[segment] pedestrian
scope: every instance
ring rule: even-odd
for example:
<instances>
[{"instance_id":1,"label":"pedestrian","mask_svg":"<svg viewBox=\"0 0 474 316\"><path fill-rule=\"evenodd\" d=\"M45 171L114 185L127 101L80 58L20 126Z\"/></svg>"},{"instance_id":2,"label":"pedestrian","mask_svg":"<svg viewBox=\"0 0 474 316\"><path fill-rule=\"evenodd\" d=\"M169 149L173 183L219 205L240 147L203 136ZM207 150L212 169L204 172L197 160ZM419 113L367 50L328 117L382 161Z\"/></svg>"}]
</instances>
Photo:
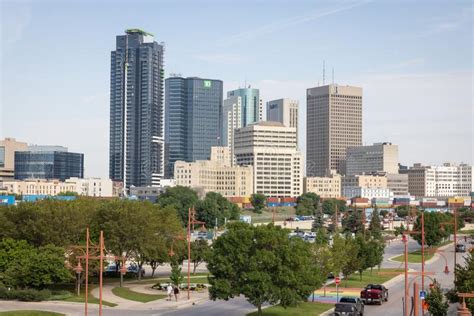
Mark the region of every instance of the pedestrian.
<instances>
[{"instance_id":1,"label":"pedestrian","mask_svg":"<svg viewBox=\"0 0 474 316\"><path fill-rule=\"evenodd\" d=\"M170 301L172 300L173 288L171 284L170 283L167 287L167 293L169 302Z\"/></svg>"},{"instance_id":2,"label":"pedestrian","mask_svg":"<svg viewBox=\"0 0 474 316\"><path fill-rule=\"evenodd\" d=\"M177 285L174 289L174 292L175 300L178 301L178 297L180 290L179 292L179 288Z\"/></svg>"}]
</instances>

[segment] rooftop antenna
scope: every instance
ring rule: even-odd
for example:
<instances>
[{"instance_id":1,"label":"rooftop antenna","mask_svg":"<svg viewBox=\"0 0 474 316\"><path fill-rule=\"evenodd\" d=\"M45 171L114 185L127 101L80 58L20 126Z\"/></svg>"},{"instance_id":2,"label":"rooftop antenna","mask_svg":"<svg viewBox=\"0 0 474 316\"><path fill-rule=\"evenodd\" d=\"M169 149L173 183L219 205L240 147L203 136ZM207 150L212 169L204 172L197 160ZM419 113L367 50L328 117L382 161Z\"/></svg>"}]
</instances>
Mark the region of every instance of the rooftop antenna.
<instances>
[{"instance_id":1,"label":"rooftop antenna","mask_svg":"<svg viewBox=\"0 0 474 316\"><path fill-rule=\"evenodd\" d=\"M332 83L334 86L334 67L332 67Z\"/></svg>"},{"instance_id":2,"label":"rooftop antenna","mask_svg":"<svg viewBox=\"0 0 474 316\"><path fill-rule=\"evenodd\" d=\"M325 84L325 60L323 60L323 87Z\"/></svg>"}]
</instances>

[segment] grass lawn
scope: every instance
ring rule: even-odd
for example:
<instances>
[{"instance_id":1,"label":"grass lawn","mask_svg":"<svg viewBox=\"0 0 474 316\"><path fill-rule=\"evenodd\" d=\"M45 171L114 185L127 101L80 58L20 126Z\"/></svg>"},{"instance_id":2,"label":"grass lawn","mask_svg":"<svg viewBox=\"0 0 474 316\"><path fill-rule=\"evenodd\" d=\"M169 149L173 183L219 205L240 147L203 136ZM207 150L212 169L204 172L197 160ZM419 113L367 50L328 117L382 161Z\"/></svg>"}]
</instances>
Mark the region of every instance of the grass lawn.
<instances>
[{"instance_id":1,"label":"grass lawn","mask_svg":"<svg viewBox=\"0 0 474 316\"><path fill-rule=\"evenodd\" d=\"M81 289L81 294L80 296L74 295L70 297L63 299L63 301L73 302L77 302L81 303L85 302L85 290L83 286ZM90 293L96 286L90 286L89 284L88 291L89 289L88 298L88 303L97 304L99 304L99 299L95 297ZM102 300L102 304L110 307L114 307L118 305L117 304Z\"/></svg>"},{"instance_id":2,"label":"grass lawn","mask_svg":"<svg viewBox=\"0 0 474 316\"><path fill-rule=\"evenodd\" d=\"M342 279L341 282L340 287L355 288L364 288L368 284L372 283L373 284L381 284L397 276L397 274L390 274L386 275L380 274L378 269L373 269L371 276L370 270L367 270L362 273L362 280L360 279L360 275L358 272L351 275L347 279ZM401 275L404 271L404 269L380 269L380 272L400 272ZM335 283L328 286L331 287L335 287Z\"/></svg>"},{"instance_id":3,"label":"grass lawn","mask_svg":"<svg viewBox=\"0 0 474 316\"><path fill-rule=\"evenodd\" d=\"M263 210L261 214L254 213L253 210L241 210L241 215L248 215L252 216L252 223L258 223L271 222L273 215L273 208L268 208ZM282 221L289 217L295 217L295 207L275 207L275 221Z\"/></svg>"},{"instance_id":4,"label":"grass lawn","mask_svg":"<svg viewBox=\"0 0 474 316\"><path fill-rule=\"evenodd\" d=\"M47 311L27 310L15 310L17 311L12 311L0 312L0 315L5 316L54 316L62 316L66 314L51 312Z\"/></svg>"},{"instance_id":5,"label":"grass lawn","mask_svg":"<svg viewBox=\"0 0 474 316\"><path fill-rule=\"evenodd\" d=\"M439 245L435 247L429 248L425 248L425 262L433 257L435 252L437 248L444 246L453 242L454 241L444 241ZM422 261L421 250L417 250L412 252L408 253L408 262L411 263L421 263ZM405 259L404 254L392 258L393 261L401 262L404 262Z\"/></svg>"},{"instance_id":6,"label":"grass lawn","mask_svg":"<svg viewBox=\"0 0 474 316\"><path fill-rule=\"evenodd\" d=\"M309 302L302 302L296 307L292 307L284 308L280 306L274 306L266 308L262 310L262 315L269 316L310 316L319 315L334 307L334 304L315 303ZM246 315L248 316L256 316L258 312L253 312Z\"/></svg>"},{"instance_id":7,"label":"grass lawn","mask_svg":"<svg viewBox=\"0 0 474 316\"><path fill-rule=\"evenodd\" d=\"M170 279L167 277L160 277L162 278L145 279L147 280L129 282L131 283L128 284L155 284L160 282L165 283L170 282ZM193 283L203 283L208 284L209 282L207 278L207 276L210 274L206 273L196 273L195 275L191 274L190 279L192 284ZM187 274L183 274L184 279L183 283L187 283Z\"/></svg>"},{"instance_id":8,"label":"grass lawn","mask_svg":"<svg viewBox=\"0 0 474 316\"><path fill-rule=\"evenodd\" d=\"M113 294L122 298L134 301L142 302L144 303L164 298L166 297L166 295L158 294L149 294L141 293L133 291L126 287L116 287L112 289Z\"/></svg>"}]
</instances>

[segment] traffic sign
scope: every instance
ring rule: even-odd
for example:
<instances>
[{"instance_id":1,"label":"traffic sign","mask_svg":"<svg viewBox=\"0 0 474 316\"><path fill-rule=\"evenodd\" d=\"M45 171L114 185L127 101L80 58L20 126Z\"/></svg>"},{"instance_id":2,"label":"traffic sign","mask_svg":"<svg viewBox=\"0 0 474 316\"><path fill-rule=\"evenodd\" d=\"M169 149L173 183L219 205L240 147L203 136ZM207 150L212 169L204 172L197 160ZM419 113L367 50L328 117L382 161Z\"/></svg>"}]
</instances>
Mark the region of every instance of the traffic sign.
<instances>
[{"instance_id":1,"label":"traffic sign","mask_svg":"<svg viewBox=\"0 0 474 316\"><path fill-rule=\"evenodd\" d=\"M420 299L423 300L425 299L426 295L426 291L420 291L419 296L420 294Z\"/></svg>"},{"instance_id":2,"label":"traffic sign","mask_svg":"<svg viewBox=\"0 0 474 316\"><path fill-rule=\"evenodd\" d=\"M336 285L339 285L340 283L340 278L339 277L335 277L335 279L334 280Z\"/></svg>"}]
</instances>

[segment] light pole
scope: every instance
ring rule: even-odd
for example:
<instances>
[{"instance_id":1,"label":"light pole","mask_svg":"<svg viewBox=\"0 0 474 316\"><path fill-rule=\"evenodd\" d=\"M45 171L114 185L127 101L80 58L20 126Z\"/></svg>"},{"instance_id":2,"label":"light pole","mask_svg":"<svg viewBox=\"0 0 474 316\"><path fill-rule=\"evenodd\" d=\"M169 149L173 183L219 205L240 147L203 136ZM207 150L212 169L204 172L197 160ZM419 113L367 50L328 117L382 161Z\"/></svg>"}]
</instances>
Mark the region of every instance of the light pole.
<instances>
[{"instance_id":1,"label":"light pole","mask_svg":"<svg viewBox=\"0 0 474 316\"><path fill-rule=\"evenodd\" d=\"M81 277L81 273L83 270L79 259L78 262L77 266L73 269L76 273L77 287L77 295L80 296L80 291Z\"/></svg>"}]
</instances>

